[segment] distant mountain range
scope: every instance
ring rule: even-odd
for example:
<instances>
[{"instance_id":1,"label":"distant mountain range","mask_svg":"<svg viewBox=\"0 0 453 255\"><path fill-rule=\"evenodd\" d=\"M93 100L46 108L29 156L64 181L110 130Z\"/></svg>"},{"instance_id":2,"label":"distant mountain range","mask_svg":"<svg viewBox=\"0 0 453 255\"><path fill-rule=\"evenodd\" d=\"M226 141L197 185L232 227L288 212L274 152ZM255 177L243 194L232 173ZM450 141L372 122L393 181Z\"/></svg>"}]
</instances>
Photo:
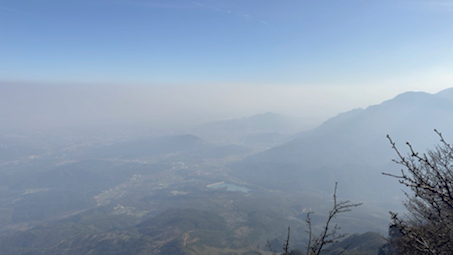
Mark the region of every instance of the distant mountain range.
<instances>
[{"instance_id":1,"label":"distant mountain range","mask_svg":"<svg viewBox=\"0 0 453 255\"><path fill-rule=\"evenodd\" d=\"M248 157L241 163L232 165L238 176L260 185L273 186L279 189L310 190L330 190L334 181L347 182L348 194L374 194L384 186L393 185L396 181L381 175L381 171L390 171L398 167L390 161L396 156L385 135L389 134L403 153L407 152L406 140L410 142L417 150L424 151L440 141L433 129L441 131L447 140L453 140L453 88L434 94L430 94L422 92L406 92L380 104L371 106L365 109L355 109L338 115L326 121L315 129L296 134L292 140L281 145ZM391 193L396 189L386 189Z\"/></svg>"},{"instance_id":2,"label":"distant mountain range","mask_svg":"<svg viewBox=\"0 0 453 255\"><path fill-rule=\"evenodd\" d=\"M256 132L261 132L265 133L272 132L287 133L295 130L296 125L295 120L289 117L278 114L276 113L268 112L263 114L257 114L249 117L237 118L228 120L211 122L195 127L194 130L201 129L199 130L217 128L215 129L231 132L243 131Z\"/></svg>"},{"instance_id":3,"label":"distant mountain range","mask_svg":"<svg viewBox=\"0 0 453 255\"><path fill-rule=\"evenodd\" d=\"M213 145L196 136L189 134L183 135L174 135L132 140L125 141L103 146L98 148L93 148L85 152L82 158L100 158L139 159L141 158L152 159L152 158L161 160L167 158L167 160L174 160L177 158L191 158L195 159L222 158L247 154L251 152L250 148L240 145Z\"/></svg>"},{"instance_id":4,"label":"distant mountain range","mask_svg":"<svg viewBox=\"0 0 453 255\"><path fill-rule=\"evenodd\" d=\"M262 148L269 148L282 143L288 141L291 135L302 130L302 125L297 119L270 112L254 115L253 116L220 121L211 122L196 126L187 131L208 141L219 144L240 144L255 147L262 150Z\"/></svg>"},{"instance_id":5,"label":"distant mountain range","mask_svg":"<svg viewBox=\"0 0 453 255\"><path fill-rule=\"evenodd\" d=\"M430 94L422 92L407 92L399 95L393 99L384 102L378 105L371 106L365 109L355 109L327 120L322 125L315 129L307 132L299 133L295 139L287 143L251 157L246 161L251 162L280 162L302 164L306 167L315 167L338 165L349 163L378 165L387 164L394 154L390 148L386 135L388 134L403 147L405 142L409 141L420 150L424 150L439 141L433 131L435 128L444 133L446 138L453 138L453 88L434 94Z\"/></svg>"}]
</instances>

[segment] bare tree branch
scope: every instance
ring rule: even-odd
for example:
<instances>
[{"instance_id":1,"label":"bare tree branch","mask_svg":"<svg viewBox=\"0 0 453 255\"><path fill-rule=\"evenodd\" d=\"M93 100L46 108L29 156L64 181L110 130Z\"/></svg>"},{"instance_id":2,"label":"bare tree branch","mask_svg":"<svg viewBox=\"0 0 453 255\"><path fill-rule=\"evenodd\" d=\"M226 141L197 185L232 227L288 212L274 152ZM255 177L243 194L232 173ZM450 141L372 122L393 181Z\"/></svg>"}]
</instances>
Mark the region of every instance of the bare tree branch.
<instances>
[{"instance_id":1,"label":"bare tree branch","mask_svg":"<svg viewBox=\"0 0 453 255\"><path fill-rule=\"evenodd\" d=\"M337 201L337 187L338 183L335 183L333 198L334 202L333 208L329 212L328 217L322 231L319 236L314 236L312 232L312 225L310 216L311 212L307 213L307 222L309 230L309 242L307 248L307 255L320 255L327 245L338 243L342 239L348 235L348 233L343 233L339 234L340 227L336 224L332 226L332 221L338 214L351 211L355 207L362 205L362 203L358 203L354 204L349 201Z\"/></svg>"},{"instance_id":2,"label":"bare tree branch","mask_svg":"<svg viewBox=\"0 0 453 255\"><path fill-rule=\"evenodd\" d=\"M429 150L425 153L421 154L413 149L410 143L406 143L410 151L407 157L403 157L390 137L391 136L387 136L393 149L399 158L393 161L405 168L401 170L401 175L386 173L382 174L398 179L399 182L410 189L411 194L406 193L407 200L404 204L409 213L404 219L399 217L396 213L391 213L393 223L401 232L402 236L397 240L393 240L393 244L400 253L405 254L450 254L453 249L453 202L453 147L447 143L440 132L434 130L440 138L440 145L437 145L434 150Z\"/></svg>"}]
</instances>

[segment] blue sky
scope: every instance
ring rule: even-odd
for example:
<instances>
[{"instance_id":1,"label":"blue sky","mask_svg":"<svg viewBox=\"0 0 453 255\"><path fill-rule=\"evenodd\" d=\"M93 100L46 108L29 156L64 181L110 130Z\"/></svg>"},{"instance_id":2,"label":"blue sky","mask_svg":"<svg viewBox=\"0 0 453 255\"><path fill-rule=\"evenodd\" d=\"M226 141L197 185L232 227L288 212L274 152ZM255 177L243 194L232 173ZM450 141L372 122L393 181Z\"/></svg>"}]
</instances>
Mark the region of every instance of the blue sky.
<instances>
[{"instance_id":1,"label":"blue sky","mask_svg":"<svg viewBox=\"0 0 453 255\"><path fill-rule=\"evenodd\" d=\"M154 86L190 86L200 90L204 86L220 88L214 94L226 89L234 95L247 86L249 92L268 90L271 105L280 105L284 100L273 100L271 95L281 88L291 95L297 88L300 94L315 93L302 100L313 100L313 95L321 95L316 100L324 103L339 95L340 110L377 103L406 90L421 90L436 92L453 84L453 1L347 0L342 1L308 0L84 0L71 1L41 0L0 0L0 83L64 84L104 84ZM294 101L289 107L299 111L310 108L309 103L299 107Z\"/></svg>"}]
</instances>

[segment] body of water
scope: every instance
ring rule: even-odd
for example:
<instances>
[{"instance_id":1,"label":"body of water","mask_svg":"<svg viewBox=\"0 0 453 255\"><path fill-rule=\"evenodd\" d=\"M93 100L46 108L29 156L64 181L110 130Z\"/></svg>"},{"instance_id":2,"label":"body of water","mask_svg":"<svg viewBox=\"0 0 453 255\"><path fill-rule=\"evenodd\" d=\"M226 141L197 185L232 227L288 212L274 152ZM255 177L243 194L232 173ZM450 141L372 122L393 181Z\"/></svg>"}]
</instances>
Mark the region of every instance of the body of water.
<instances>
[{"instance_id":1,"label":"body of water","mask_svg":"<svg viewBox=\"0 0 453 255\"><path fill-rule=\"evenodd\" d=\"M219 183L208 185L209 188L217 189L218 188L227 188L227 191L237 191L248 192L249 190L248 188L241 186L240 186L233 184L225 183L221 182L223 183Z\"/></svg>"}]
</instances>

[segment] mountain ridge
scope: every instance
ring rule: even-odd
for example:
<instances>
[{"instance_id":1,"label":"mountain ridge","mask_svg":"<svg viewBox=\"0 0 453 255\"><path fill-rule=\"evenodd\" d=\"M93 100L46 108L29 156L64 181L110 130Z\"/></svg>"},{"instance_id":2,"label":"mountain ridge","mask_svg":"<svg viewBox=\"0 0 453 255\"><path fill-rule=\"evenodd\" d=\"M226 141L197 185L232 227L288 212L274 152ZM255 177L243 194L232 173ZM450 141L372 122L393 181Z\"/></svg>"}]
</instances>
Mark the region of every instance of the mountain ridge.
<instances>
[{"instance_id":1,"label":"mountain ridge","mask_svg":"<svg viewBox=\"0 0 453 255\"><path fill-rule=\"evenodd\" d=\"M330 150L331 156L336 151L340 150L339 145L346 151L352 152L348 149L355 149L354 154L361 155L360 150L371 147L375 143L381 146L388 144L385 138L388 133L399 141L405 140L413 142L424 147L430 147L434 135L425 132L431 132L435 128L449 134L453 129L453 120L453 99L437 96L440 94L430 94L423 92L406 92L380 104L370 106L365 109L356 109L342 113L325 121L318 127L286 143L250 157L246 161L253 161L261 157L265 161L274 160L301 164L306 162L307 158L302 159L302 154L307 153L314 156L316 150L321 154L329 155L326 151ZM361 163L373 162L377 164L384 164L391 154L391 150L386 150L389 152L378 155L372 153L364 158L355 160ZM345 157L345 162L352 162L349 153L341 153L341 157ZM418 120L422 118L428 118L427 124L422 125ZM422 141L416 141L419 136L430 138ZM300 156L288 157L284 154L296 154ZM349 146L345 146L345 142L349 142ZM320 147L325 152L319 152ZM274 152L279 155L273 156Z\"/></svg>"}]
</instances>

